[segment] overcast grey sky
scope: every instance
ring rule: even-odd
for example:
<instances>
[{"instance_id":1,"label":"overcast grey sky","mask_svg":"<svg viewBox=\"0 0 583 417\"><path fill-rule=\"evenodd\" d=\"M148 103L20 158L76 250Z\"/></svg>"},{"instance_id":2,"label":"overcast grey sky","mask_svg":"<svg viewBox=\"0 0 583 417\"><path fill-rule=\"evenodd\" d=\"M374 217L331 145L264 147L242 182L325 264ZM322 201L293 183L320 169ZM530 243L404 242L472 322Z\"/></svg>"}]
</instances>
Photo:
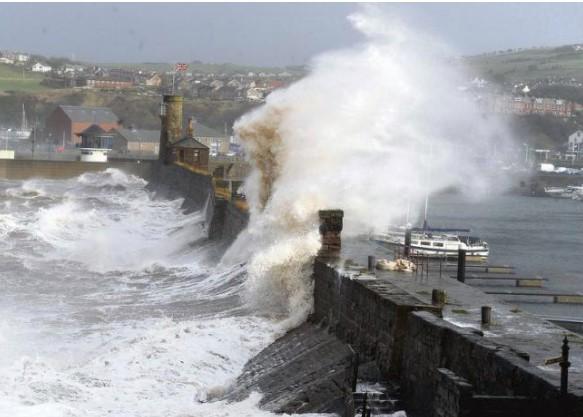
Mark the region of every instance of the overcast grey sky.
<instances>
[{"instance_id":1,"label":"overcast grey sky","mask_svg":"<svg viewBox=\"0 0 583 417\"><path fill-rule=\"evenodd\" d=\"M242 64L273 65L302 64L319 52L356 43L361 39L347 21L346 16L357 9L359 5L347 3L226 3L126 3L122 4L48 3L24 4L0 2L0 49L19 50L53 56L73 56L80 60L102 62L188 62L196 59L206 62L230 62ZM522 3L466 4L405 4L394 3L381 6L412 25L437 36L464 55L508 48L557 45L583 42L583 4Z\"/></svg>"}]
</instances>

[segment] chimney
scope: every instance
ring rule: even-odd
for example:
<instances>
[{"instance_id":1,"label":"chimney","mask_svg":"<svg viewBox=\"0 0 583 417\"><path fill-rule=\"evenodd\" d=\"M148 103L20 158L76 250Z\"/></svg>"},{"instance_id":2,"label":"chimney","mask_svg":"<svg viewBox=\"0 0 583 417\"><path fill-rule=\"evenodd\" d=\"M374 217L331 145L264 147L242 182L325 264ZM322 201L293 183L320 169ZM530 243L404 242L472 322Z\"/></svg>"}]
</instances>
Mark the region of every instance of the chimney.
<instances>
[{"instance_id":1,"label":"chimney","mask_svg":"<svg viewBox=\"0 0 583 417\"><path fill-rule=\"evenodd\" d=\"M192 138L194 137L194 125L193 118L189 116L188 120L187 137Z\"/></svg>"}]
</instances>

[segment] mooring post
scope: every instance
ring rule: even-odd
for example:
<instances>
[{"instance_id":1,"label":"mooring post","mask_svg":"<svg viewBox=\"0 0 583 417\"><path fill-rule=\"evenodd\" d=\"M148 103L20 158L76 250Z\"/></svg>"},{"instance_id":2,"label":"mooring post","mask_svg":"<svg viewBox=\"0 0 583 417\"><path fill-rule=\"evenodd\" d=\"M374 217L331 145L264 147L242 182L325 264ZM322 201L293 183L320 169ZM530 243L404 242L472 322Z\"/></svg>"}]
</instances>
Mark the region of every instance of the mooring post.
<instances>
[{"instance_id":1,"label":"mooring post","mask_svg":"<svg viewBox=\"0 0 583 417\"><path fill-rule=\"evenodd\" d=\"M569 357L569 348L567 336L565 336L563 340L562 349L562 356L560 364L561 370L561 382L560 391L562 396L566 397L568 393L568 370L570 366Z\"/></svg>"},{"instance_id":2,"label":"mooring post","mask_svg":"<svg viewBox=\"0 0 583 417\"><path fill-rule=\"evenodd\" d=\"M429 255L427 255L426 260L426 276L428 279L429 273Z\"/></svg>"},{"instance_id":3,"label":"mooring post","mask_svg":"<svg viewBox=\"0 0 583 417\"><path fill-rule=\"evenodd\" d=\"M352 393L356 392L358 376L358 371L360 363L359 353L353 350L352 367L352 376L351 385Z\"/></svg>"},{"instance_id":4,"label":"mooring post","mask_svg":"<svg viewBox=\"0 0 583 417\"><path fill-rule=\"evenodd\" d=\"M361 416L363 417L367 417L367 392L365 392L363 398L362 408L362 412Z\"/></svg>"},{"instance_id":5,"label":"mooring post","mask_svg":"<svg viewBox=\"0 0 583 417\"><path fill-rule=\"evenodd\" d=\"M411 229L407 228L405 232L404 247L404 256L405 258L409 258L411 254Z\"/></svg>"},{"instance_id":6,"label":"mooring post","mask_svg":"<svg viewBox=\"0 0 583 417\"><path fill-rule=\"evenodd\" d=\"M460 282L464 283L465 281L465 277L466 255L466 250L462 249L458 249L458 257L457 276L457 280Z\"/></svg>"},{"instance_id":7,"label":"mooring post","mask_svg":"<svg viewBox=\"0 0 583 417\"><path fill-rule=\"evenodd\" d=\"M445 290L441 289L433 289L432 292L432 305L439 306L443 306L446 304L447 300L447 294Z\"/></svg>"},{"instance_id":8,"label":"mooring post","mask_svg":"<svg viewBox=\"0 0 583 417\"><path fill-rule=\"evenodd\" d=\"M339 255L341 248L341 232L343 228L343 210L320 210L319 213L320 223L321 247L318 253L318 256L325 257L334 257Z\"/></svg>"},{"instance_id":9,"label":"mooring post","mask_svg":"<svg viewBox=\"0 0 583 417\"><path fill-rule=\"evenodd\" d=\"M489 306L482 306L481 309L481 321L482 325L490 325L491 323L491 316L492 308Z\"/></svg>"},{"instance_id":10,"label":"mooring post","mask_svg":"<svg viewBox=\"0 0 583 417\"><path fill-rule=\"evenodd\" d=\"M371 255L369 255L368 258L368 272L371 273L375 273L376 267L376 257Z\"/></svg>"}]
</instances>

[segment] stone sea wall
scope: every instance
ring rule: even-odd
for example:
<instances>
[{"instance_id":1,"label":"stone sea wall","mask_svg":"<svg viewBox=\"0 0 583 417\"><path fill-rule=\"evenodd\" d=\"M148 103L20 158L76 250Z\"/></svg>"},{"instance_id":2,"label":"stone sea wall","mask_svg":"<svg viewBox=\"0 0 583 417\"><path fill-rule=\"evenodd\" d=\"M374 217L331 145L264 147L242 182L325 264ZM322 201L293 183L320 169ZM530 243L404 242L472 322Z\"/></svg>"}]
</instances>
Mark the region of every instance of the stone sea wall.
<instances>
[{"instance_id":1,"label":"stone sea wall","mask_svg":"<svg viewBox=\"0 0 583 417\"><path fill-rule=\"evenodd\" d=\"M156 163L152 165L152 169L149 178L150 183L148 187L157 193L167 198L184 198L183 207L190 212L204 210L210 239L217 240L233 240L248 224L248 214L238 209L229 201L216 197L211 176L194 172L177 165Z\"/></svg>"},{"instance_id":2,"label":"stone sea wall","mask_svg":"<svg viewBox=\"0 0 583 417\"><path fill-rule=\"evenodd\" d=\"M144 161L128 160L111 160L106 163L93 163L77 161L25 160L0 160L0 178L16 180L24 180L34 178L62 179L73 178L87 172L96 172L103 171L109 168L114 168L143 178L149 182L148 188L164 198L184 198L183 208L189 212L205 210L206 220L210 238L216 240L232 240L246 227L248 220L248 214L238 209L229 201L218 199L215 195L211 176L197 173L173 164L164 165L158 161L148 160Z\"/></svg>"},{"instance_id":3,"label":"stone sea wall","mask_svg":"<svg viewBox=\"0 0 583 417\"><path fill-rule=\"evenodd\" d=\"M581 415L581 399L572 395L568 398L561 398L558 386L550 382L537 367L530 363L523 355L484 337L473 329L458 327L442 319L439 308L428 304L386 281L378 281L365 276L356 277L340 272L340 266L330 259L317 258L314 267L314 310L312 321L327 325L332 333L355 350L362 361L373 360L385 379L398 382L409 415L429 417L488 416L553 416L558 408L570 403L571 411L564 411L561 415Z\"/></svg>"}]
</instances>

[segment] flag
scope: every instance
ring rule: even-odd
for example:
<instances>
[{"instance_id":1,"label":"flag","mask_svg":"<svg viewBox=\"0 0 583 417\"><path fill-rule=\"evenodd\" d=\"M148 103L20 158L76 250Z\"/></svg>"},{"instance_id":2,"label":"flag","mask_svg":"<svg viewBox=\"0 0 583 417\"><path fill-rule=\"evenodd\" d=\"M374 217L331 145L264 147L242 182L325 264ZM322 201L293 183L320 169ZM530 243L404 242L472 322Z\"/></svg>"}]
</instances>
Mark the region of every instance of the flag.
<instances>
[{"instance_id":1,"label":"flag","mask_svg":"<svg viewBox=\"0 0 583 417\"><path fill-rule=\"evenodd\" d=\"M188 67L188 64L184 63L177 63L175 66L175 71L178 72L183 72L187 71Z\"/></svg>"}]
</instances>

